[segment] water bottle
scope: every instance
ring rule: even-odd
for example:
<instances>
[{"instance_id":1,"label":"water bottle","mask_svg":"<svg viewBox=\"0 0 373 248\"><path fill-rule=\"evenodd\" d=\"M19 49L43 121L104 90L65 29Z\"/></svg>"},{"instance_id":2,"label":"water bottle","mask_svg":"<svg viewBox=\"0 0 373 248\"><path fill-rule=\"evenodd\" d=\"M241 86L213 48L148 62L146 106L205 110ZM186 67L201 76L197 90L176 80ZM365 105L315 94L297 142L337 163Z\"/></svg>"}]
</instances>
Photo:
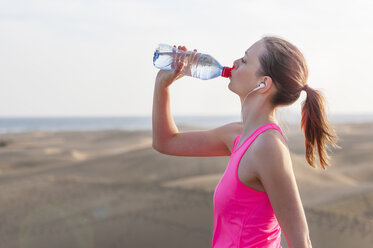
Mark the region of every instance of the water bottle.
<instances>
[{"instance_id":1,"label":"water bottle","mask_svg":"<svg viewBox=\"0 0 373 248\"><path fill-rule=\"evenodd\" d=\"M157 48L154 53L153 64L156 68L164 70L173 71L175 70L176 63L174 61L178 56L185 55L184 61L184 67L180 73L184 75L195 77L204 80L206 80L218 77L218 76L229 77L231 76L231 70L234 68L226 67L221 66L219 62L211 56L207 54L198 53L193 51L188 51L180 50L172 46L165 44L160 44Z\"/></svg>"}]
</instances>

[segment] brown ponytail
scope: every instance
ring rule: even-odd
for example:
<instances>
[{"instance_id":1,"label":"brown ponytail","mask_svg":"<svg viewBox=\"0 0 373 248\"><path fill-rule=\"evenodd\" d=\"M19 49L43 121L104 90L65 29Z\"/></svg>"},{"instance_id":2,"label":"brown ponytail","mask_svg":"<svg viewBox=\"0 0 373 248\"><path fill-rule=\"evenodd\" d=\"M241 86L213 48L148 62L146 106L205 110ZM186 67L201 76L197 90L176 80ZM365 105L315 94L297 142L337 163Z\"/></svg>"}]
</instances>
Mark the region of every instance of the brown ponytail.
<instances>
[{"instance_id":1,"label":"brown ponytail","mask_svg":"<svg viewBox=\"0 0 373 248\"><path fill-rule=\"evenodd\" d=\"M317 145L317 148L321 167L324 169L328 166L328 155L324 148L327 148L324 142L328 141L333 147L340 148L335 142L338 138L330 124L327 122L324 109L325 101L320 91L312 89L307 85L308 73L308 67L305 59L303 55L296 46L285 40L277 37L267 36L261 39L267 51L260 55L259 60L261 67L257 72L257 75L264 76L270 76L277 90L271 99L272 106L277 107L283 105L289 105L295 102L299 97L302 90L306 90L307 94L307 98L302 105L302 112L301 127L305 135L305 140L306 160L312 167L317 168L315 164L315 150L314 146Z\"/></svg>"},{"instance_id":2,"label":"brown ponytail","mask_svg":"<svg viewBox=\"0 0 373 248\"><path fill-rule=\"evenodd\" d=\"M328 141L333 147L337 148L341 148L335 142L338 138L335 131L327 121L326 119L324 107L325 103L324 97L320 91L312 89L312 88L306 85L305 90L307 92L307 96L306 100L302 102L302 112L301 127L305 135L305 139L306 159L312 167L317 168L314 162L315 158L315 149L314 147L316 142L321 167L325 170L325 168L328 164L329 157L325 150L326 146L324 141Z\"/></svg>"}]
</instances>

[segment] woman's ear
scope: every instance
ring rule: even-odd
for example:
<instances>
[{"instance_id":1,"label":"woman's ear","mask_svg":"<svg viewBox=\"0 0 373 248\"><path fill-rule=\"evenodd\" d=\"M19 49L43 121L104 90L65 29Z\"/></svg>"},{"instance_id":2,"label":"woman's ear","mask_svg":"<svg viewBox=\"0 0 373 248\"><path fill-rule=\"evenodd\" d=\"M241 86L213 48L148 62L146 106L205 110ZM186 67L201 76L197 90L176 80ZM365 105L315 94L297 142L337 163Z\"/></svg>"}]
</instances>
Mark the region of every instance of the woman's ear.
<instances>
[{"instance_id":1,"label":"woman's ear","mask_svg":"<svg viewBox=\"0 0 373 248\"><path fill-rule=\"evenodd\" d=\"M272 87L273 82L271 78L272 77L266 76L264 76L262 81L265 85L264 92L268 90Z\"/></svg>"}]
</instances>

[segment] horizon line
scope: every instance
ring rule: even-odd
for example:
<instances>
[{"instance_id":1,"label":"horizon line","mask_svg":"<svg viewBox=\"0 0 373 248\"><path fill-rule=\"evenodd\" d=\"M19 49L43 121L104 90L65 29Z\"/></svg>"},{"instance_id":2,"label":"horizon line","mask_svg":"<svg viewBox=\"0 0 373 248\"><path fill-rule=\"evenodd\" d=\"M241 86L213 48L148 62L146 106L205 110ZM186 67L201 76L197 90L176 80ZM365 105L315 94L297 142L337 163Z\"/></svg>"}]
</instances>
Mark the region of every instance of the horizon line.
<instances>
[{"instance_id":1,"label":"horizon line","mask_svg":"<svg viewBox=\"0 0 373 248\"><path fill-rule=\"evenodd\" d=\"M9 119L16 118L14 119L27 118L123 118L127 117L136 118L145 118L152 117L152 115L132 115L134 114L127 115L123 114L125 115L56 115L52 116L46 115L30 115L24 116L20 115L12 116L0 116L1 119ZM239 117L242 115L236 114L174 114L173 117L229 117L227 116L234 117ZM331 116L338 116L345 115L352 116L373 115L373 112L369 113L329 113L326 115ZM301 115L301 113L293 112L294 111L290 111L285 113L281 113L279 114Z\"/></svg>"}]
</instances>

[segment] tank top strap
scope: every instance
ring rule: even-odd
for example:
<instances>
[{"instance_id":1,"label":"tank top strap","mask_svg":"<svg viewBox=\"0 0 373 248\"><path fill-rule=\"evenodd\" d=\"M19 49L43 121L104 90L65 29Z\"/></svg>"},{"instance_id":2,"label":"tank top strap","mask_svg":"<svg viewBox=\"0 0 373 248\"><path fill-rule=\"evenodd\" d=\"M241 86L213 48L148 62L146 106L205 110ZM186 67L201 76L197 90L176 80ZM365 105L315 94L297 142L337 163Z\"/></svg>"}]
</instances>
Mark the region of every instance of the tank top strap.
<instances>
[{"instance_id":1,"label":"tank top strap","mask_svg":"<svg viewBox=\"0 0 373 248\"><path fill-rule=\"evenodd\" d=\"M286 138L283 133L280 127L275 123L270 123L266 124L266 125L270 126L261 132L265 132L263 131L270 129L274 129L278 130L284 139L285 143L287 143Z\"/></svg>"},{"instance_id":2,"label":"tank top strap","mask_svg":"<svg viewBox=\"0 0 373 248\"><path fill-rule=\"evenodd\" d=\"M268 123L264 125L255 130L241 145L240 147L236 147L236 146L239 142L241 137L242 137L242 133L238 136L236 138L234 142L233 151L235 152L242 148L243 147L245 147L246 148L242 150L247 150L247 149L256 138L258 135L269 129L274 129L278 130L283 137L285 141L286 145L287 143L286 139L280 127L275 123Z\"/></svg>"},{"instance_id":3,"label":"tank top strap","mask_svg":"<svg viewBox=\"0 0 373 248\"><path fill-rule=\"evenodd\" d=\"M235 138L233 146L233 150L235 150L236 146L237 145L239 141L241 136L243 135L240 134Z\"/></svg>"}]
</instances>

